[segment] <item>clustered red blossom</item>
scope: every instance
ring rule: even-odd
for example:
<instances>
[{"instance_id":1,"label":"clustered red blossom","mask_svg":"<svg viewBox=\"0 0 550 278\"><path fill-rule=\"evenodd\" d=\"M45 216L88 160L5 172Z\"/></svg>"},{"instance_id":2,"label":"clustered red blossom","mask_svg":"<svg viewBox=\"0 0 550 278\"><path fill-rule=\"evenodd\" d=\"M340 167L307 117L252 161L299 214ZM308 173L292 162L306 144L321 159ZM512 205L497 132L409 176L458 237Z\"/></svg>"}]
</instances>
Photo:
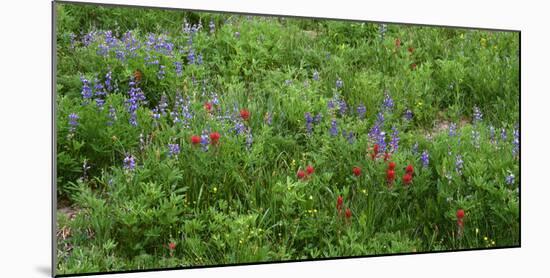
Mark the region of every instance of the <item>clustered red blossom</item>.
<instances>
[{"instance_id":1,"label":"clustered red blossom","mask_svg":"<svg viewBox=\"0 0 550 278\"><path fill-rule=\"evenodd\" d=\"M305 171L301 169L300 168L297 172L297 178L300 180L307 180L315 171L314 167L312 165L308 165Z\"/></svg>"},{"instance_id":2,"label":"clustered red blossom","mask_svg":"<svg viewBox=\"0 0 550 278\"><path fill-rule=\"evenodd\" d=\"M462 236L464 232L464 221L465 211L462 209L458 209L456 213L457 221L458 233L458 237L462 237Z\"/></svg>"},{"instance_id":3,"label":"clustered red blossom","mask_svg":"<svg viewBox=\"0 0 550 278\"><path fill-rule=\"evenodd\" d=\"M212 144L214 145L218 143L221 136L218 132L212 132L210 135L210 139Z\"/></svg>"},{"instance_id":4,"label":"clustered red blossom","mask_svg":"<svg viewBox=\"0 0 550 278\"><path fill-rule=\"evenodd\" d=\"M201 140L200 136L194 135L192 136L191 137L191 142L194 146L195 145L199 144Z\"/></svg>"},{"instance_id":5,"label":"clustered red blossom","mask_svg":"<svg viewBox=\"0 0 550 278\"><path fill-rule=\"evenodd\" d=\"M457 224L459 227L463 227L464 225L463 219L465 215L465 213L463 209L458 209L456 213L457 220Z\"/></svg>"},{"instance_id":6,"label":"clustered red blossom","mask_svg":"<svg viewBox=\"0 0 550 278\"><path fill-rule=\"evenodd\" d=\"M336 208L339 216L342 217L342 210L344 206L344 201L342 196L340 194L337 198L337 201ZM352 216L352 212L350 208L348 207L345 208L344 215L346 220L349 224L349 220L350 221Z\"/></svg>"},{"instance_id":7,"label":"clustered red blossom","mask_svg":"<svg viewBox=\"0 0 550 278\"><path fill-rule=\"evenodd\" d=\"M221 137L220 133L216 132L212 132L209 136L210 140L210 144L215 145L219 143L219 140ZM201 137L197 135L192 135L190 138L191 144L196 146L197 145L201 143Z\"/></svg>"},{"instance_id":8,"label":"clustered red blossom","mask_svg":"<svg viewBox=\"0 0 550 278\"><path fill-rule=\"evenodd\" d=\"M361 168L356 166L357 167L354 167L352 171L353 171L353 174L357 177L359 177L361 174Z\"/></svg>"},{"instance_id":9,"label":"clustered red blossom","mask_svg":"<svg viewBox=\"0 0 550 278\"><path fill-rule=\"evenodd\" d=\"M242 109L240 110L240 114L241 118L245 121L248 121L250 117L250 112L246 109Z\"/></svg>"},{"instance_id":10,"label":"clustered red blossom","mask_svg":"<svg viewBox=\"0 0 550 278\"><path fill-rule=\"evenodd\" d=\"M204 107L207 112L211 112L212 108L212 103L209 102L205 102Z\"/></svg>"}]
</instances>

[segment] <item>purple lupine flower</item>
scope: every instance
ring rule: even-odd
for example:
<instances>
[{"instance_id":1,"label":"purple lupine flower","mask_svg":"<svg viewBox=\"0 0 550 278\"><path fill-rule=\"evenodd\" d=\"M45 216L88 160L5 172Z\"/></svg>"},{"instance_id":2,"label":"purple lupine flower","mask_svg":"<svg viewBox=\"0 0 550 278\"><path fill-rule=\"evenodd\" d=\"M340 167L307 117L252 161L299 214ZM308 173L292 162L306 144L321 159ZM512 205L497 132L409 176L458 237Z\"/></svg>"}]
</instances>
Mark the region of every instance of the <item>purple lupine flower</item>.
<instances>
[{"instance_id":1,"label":"purple lupine flower","mask_svg":"<svg viewBox=\"0 0 550 278\"><path fill-rule=\"evenodd\" d=\"M183 66L182 68L182 63L178 61L175 61L174 63L175 69L177 76L182 76L182 72Z\"/></svg>"},{"instance_id":2,"label":"purple lupine flower","mask_svg":"<svg viewBox=\"0 0 550 278\"><path fill-rule=\"evenodd\" d=\"M202 147L203 151L208 151L208 146L210 142L209 135L208 131L204 129L201 135L201 141L200 143Z\"/></svg>"},{"instance_id":3,"label":"purple lupine flower","mask_svg":"<svg viewBox=\"0 0 550 278\"><path fill-rule=\"evenodd\" d=\"M83 45L87 47L88 46L95 40L95 32L92 31L83 36L82 41Z\"/></svg>"},{"instance_id":4,"label":"purple lupine flower","mask_svg":"<svg viewBox=\"0 0 550 278\"><path fill-rule=\"evenodd\" d=\"M463 164L464 162L461 155L456 155L455 165L455 169L458 174L461 175L462 175Z\"/></svg>"},{"instance_id":5,"label":"purple lupine flower","mask_svg":"<svg viewBox=\"0 0 550 278\"><path fill-rule=\"evenodd\" d=\"M474 106L473 111L473 123L476 124L482 120L482 118L483 114L482 114L480 109L476 106Z\"/></svg>"},{"instance_id":6,"label":"purple lupine flower","mask_svg":"<svg viewBox=\"0 0 550 278\"><path fill-rule=\"evenodd\" d=\"M243 120L237 119L236 118L234 125L235 125L234 130L238 136L238 134L240 134L244 133L246 131L246 127L242 121Z\"/></svg>"},{"instance_id":7,"label":"purple lupine flower","mask_svg":"<svg viewBox=\"0 0 550 278\"><path fill-rule=\"evenodd\" d=\"M457 127L456 123L451 123L449 126L449 136L452 137L456 136L456 131Z\"/></svg>"},{"instance_id":8,"label":"purple lupine flower","mask_svg":"<svg viewBox=\"0 0 550 278\"><path fill-rule=\"evenodd\" d=\"M429 163L429 155L427 151L428 150L424 150L421 155L421 159L423 167L428 167Z\"/></svg>"},{"instance_id":9,"label":"purple lupine flower","mask_svg":"<svg viewBox=\"0 0 550 278\"><path fill-rule=\"evenodd\" d=\"M74 130L75 132L78 125L78 121L79 117L76 113L72 113L68 116L69 118L69 131L70 133L74 133Z\"/></svg>"},{"instance_id":10,"label":"purple lupine flower","mask_svg":"<svg viewBox=\"0 0 550 278\"><path fill-rule=\"evenodd\" d=\"M103 110L105 102L105 100L100 98L96 98L95 100L96 102L96 106L97 106L99 110Z\"/></svg>"},{"instance_id":11,"label":"purple lupine flower","mask_svg":"<svg viewBox=\"0 0 550 278\"><path fill-rule=\"evenodd\" d=\"M133 57L137 56L136 55L135 51L141 47L138 40L137 39L133 37L133 35L131 31L127 31L124 35L123 37L123 41L125 45L125 49L129 55L129 56Z\"/></svg>"},{"instance_id":12,"label":"purple lupine flower","mask_svg":"<svg viewBox=\"0 0 550 278\"><path fill-rule=\"evenodd\" d=\"M98 79L96 77L95 81L95 85L94 87L95 93L94 93L96 97L95 99L97 107L100 109L98 110L103 110L103 108L105 101L102 97L103 97L107 94L106 93L104 90L104 86L100 83Z\"/></svg>"},{"instance_id":13,"label":"purple lupine flower","mask_svg":"<svg viewBox=\"0 0 550 278\"><path fill-rule=\"evenodd\" d=\"M167 98L165 94L164 93L161 97L161 98L157 107L158 107L158 112L163 115L166 115L166 108L168 107Z\"/></svg>"},{"instance_id":14,"label":"purple lupine flower","mask_svg":"<svg viewBox=\"0 0 550 278\"><path fill-rule=\"evenodd\" d=\"M250 149L253 143L253 137L251 129L248 129L246 133L246 145L247 149Z\"/></svg>"},{"instance_id":15,"label":"purple lupine flower","mask_svg":"<svg viewBox=\"0 0 550 278\"><path fill-rule=\"evenodd\" d=\"M480 147L480 133L477 129L473 129L475 130L472 130L472 141L475 148L479 149Z\"/></svg>"},{"instance_id":16,"label":"purple lupine flower","mask_svg":"<svg viewBox=\"0 0 550 278\"><path fill-rule=\"evenodd\" d=\"M211 92L210 95L210 100L211 98L210 102L214 105L218 105L220 104L218 94L214 92Z\"/></svg>"},{"instance_id":17,"label":"purple lupine flower","mask_svg":"<svg viewBox=\"0 0 550 278\"><path fill-rule=\"evenodd\" d=\"M494 144L495 142L495 131L496 133L494 126L491 125L489 128L490 142Z\"/></svg>"},{"instance_id":18,"label":"purple lupine flower","mask_svg":"<svg viewBox=\"0 0 550 278\"><path fill-rule=\"evenodd\" d=\"M111 92L113 90L112 83L112 73L110 70L105 76L105 86L107 90L107 91Z\"/></svg>"},{"instance_id":19,"label":"purple lupine flower","mask_svg":"<svg viewBox=\"0 0 550 278\"><path fill-rule=\"evenodd\" d=\"M211 34L215 32L215 24L213 20L210 20L209 25L210 32Z\"/></svg>"},{"instance_id":20,"label":"purple lupine flower","mask_svg":"<svg viewBox=\"0 0 550 278\"><path fill-rule=\"evenodd\" d=\"M86 79L87 78L81 77L82 87L81 95L85 100L86 101L91 98L92 98L93 94L92 90L90 86L90 82Z\"/></svg>"},{"instance_id":21,"label":"purple lupine flower","mask_svg":"<svg viewBox=\"0 0 550 278\"><path fill-rule=\"evenodd\" d=\"M404 114L404 118L408 121L412 120L413 116L413 112L409 109L407 109Z\"/></svg>"},{"instance_id":22,"label":"purple lupine flower","mask_svg":"<svg viewBox=\"0 0 550 278\"><path fill-rule=\"evenodd\" d=\"M169 152L169 156L173 157L174 156L178 157L177 156L180 152L180 148L179 144L175 143L176 144L168 144Z\"/></svg>"},{"instance_id":23,"label":"purple lupine flower","mask_svg":"<svg viewBox=\"0 0 550 278\"><path fill-rule=\"evenodd\" d=\"M340 116L344 116L347 111L347 104L345 100L344 99L340 99L339 104L339 110Z\"/></svg>"},{"instance_id":24,"label":"purple lupine flower","mask_svg":"<svg viewBox=\"0 0 550 278\"><path fill-rule=\"evenodd\" d=\"M383 131L381 131L378 135L376 141L379 147L379 151L382 152L386 152L386 133Z\"/></svg>"},{"instance_id":25,"label":"purple lupine flower","mask_svg":"<svg viewBox=\"0 0 550 278\"><path fill-rule=\"evenodd\" d=\"M394 107L394 102L393 100L387 91L385 93L385 97L383 103L383 108L389 111L391 111Z\"/></svg>"},{"instance_id":26,"label":"purple lupine flower","mask_svg":"<svg viewBox=\"0 0 550 278\"><path fill-rule=\"evenodd\" d=\"M313 119L310 113L308 112L305 113L306 129L308 134L310 134L312 133L313 123Z\"/></svg>"},{"instance_id":27,"label":"purple lupine flower","mask_svg":"<svg viewBox=\"0 0 550 278\"><path fill-rule=\"evenodd\" d=\"M334 109L335 105L334 101L332 99L328 101L327 105L328 109Z\"/></svg>"},{"instance_id":28,"label":"purple lupine flower","mask_svg":"<svg viewBox=\"0 0 550 278\"><path fill-rule=\"evenodd\" d=\"M338 131L336 119L332 119L331 121L331 125L330 132L331 136L335 136L338 135Z\"/></svg>"},{"instance_id":29,"label":"purple lupine flower","mask_svg":"<svg viewBox=\"0 0 550 278\"><path fill-rule=\"evenodd\" d=\"M112 31L106 31L105 33L104 31L105 42L109 48L113 48L117 46L118 45L118 41L116 37L113 36Z\"/></svg>"},{"instance_id":30,"label":"purple lupine flower","mask_svg":"<svg viewBox=\"0 0 550 278\"><path fill-rule=\"evenodd\" d=\"M415 143L412 148L412 153L416 155L418 153L418 149L419 145L418 142L415 142Z\"/></svg>"},{"instance_id":31,"label":"purple lupine flower","mask_svg":"<svg viewBox=\"0 0 550 278\"><path fill-rule=\"evenodd\" d=\"M336 88L338 89L342 88L344 84L343 82L339 77L336 81Z\"/></svg>"},{"instance_id":32,"label":"purple lupine flower","mask_svg":"<svg viewBox=\"0 0 550 278\"><path fill-rule=\"evenodd\" d=\"M108 46L102 43L98 45L98 49L96 53L100 56L105 56L107 55L109 50Z\"/></svg>"},{"instance_id":33,"label":"purple lupine flower","mask_svg":"<svg viewBox=\"0 0 550 278\"><path fill-rule=\"evenodd\" d=\"M355 141L355 136L353 132L351 131L350 131L347 136L346 138L349 144L353 144ZM342 133L345 134L345 133L346 132Z\"/></svg>"},{"instance_id":34,"label":"purple lupine flower","mask_svg":"<svg viewBox=\"0 0 550 278\"><path fill-rule=\"evenodd\" d=\"M364 119L366 114L366 107L362 104L360 104L357 108L357 112L360 119Z\"/></svg>"},{"instance_id":35,"label":"purple lupine flower","mask_svg":"<svg viewBox=\"0 0 550 278\"><path fill-rule=\"evenodd\" d=\"M188 34L191 33L191 25L186 21L188 20L184 18L184 22L182 26L182 30L183 32Z\"/></svg>"},{"instance_id":36,"label":"purple lupine flower","mask_svg":"<svg viewBox=\"0 0 550 278\"><path fill-rule=\"evenodd\" d=\"M515 177L511 172L505 179L507 184L509 185L513 185L515 181Z\"/></svg>"},{"instance_id":37,"label":"purple lupine flower","mask_svg":"<svg viewBox=\"0 0 550 278\"><path fill-rule=\"evenodd\" d=\"M381 111L377 114L377 118L373 126L369 132L369 137L373 140L377 141L379 136L381 132L382 125L384 124L384 115Z\"/></svg>"},{"instance_id":38,"label":"purple lupine flower","mask_svg":"<svg viewBox=\"0 0 550 278\"><path fill-rule=\"evenodd\" d=\"M385 24L380 24L379 29L379 35L382 41L384 38L385 34L387 31L387 25Z\"/></svg>"},{"instance_id":39,"label":"purple lupine flower","mask_svg":"<svg viewBox=\"0 0 550 278\"><path fill-rule=\"evenodd\" d=\"M157 74L158 79L164 79L165 72L164 68L166 67L164 65L160 65L159 68L159 70Z\"/></svg>"},{"instance_id":40,"label":"purple lupine flower","mask_svg":"<svg viewBox=\"0 0 550 278\"><path fill-rule=\"evenodd\" d=\"M507 135L506 130L505 128L501 128L501 139L504 141L508 140L507 139Z\"/></svg>"},{"instance_id":41,"label":"purple lupine flower","mask_svg":"<svg viewBox=\"0 0 550 278\"><path fill-rule=\"evenodd\" d=\"M322 114L320 111L314 118L313 121L314 124L319 124L322 120L323 115Z\"/></svg>"},{"instance_id":42,"label":"purple lupine flower","mask_svg":"<svg viewBox=\"0 0 550 278\"><path fill-rule=\"evenodd\" d=\"M189 125L192 118L193 120L193 115L189 107L191 105L191 101L189 97L189 95L185 100L181 99L181 115L184 120L183 123L184 127L189 127Z\"/></svg>"},{"instance_id":43,"label":"purple lupine flower","mask_svg":"<svg viewBox=\"0 0 550 278\"><path fill-rule=\"evenodd\" d=\"M516 127L513 131L513 147L512 152L513 156L515 156L519 154L520 138L519 130L517 126Z\"/></svg>"},{"instance_id":44,"label":"purple lupine flower","mask_svg":"<svg viewBox=\"0 0 550 278\"><path fill-rule=\"evenodd\" d=\"M121 61L124 61L125 59L125 55L126 55L124 51L122 50L116 50L115 53L116 60L117 59Z\"/></svg>"},{"instance_id":45,"label":"purple lupine flower","mask_svg":"<svg viewBox=\"0 0 550 278\"><path fill-rule=\"evenodd\" d=\"M318 81L319 79L319 73L316 69L313 74L313 80Z\"/></svg>"},{"instance_id":46,"label":"purple lupine flower","mask_svg":"<svg viewBox=\"0 0 550 278\"><path fill-rule=\"evenodd\" d=\"M398 149L399 140L399 136L397 128L394 125L392 128L392 137L390 143L391 148L391 152L396 152Z\"/></svg>"},{"instance_id":47,"label":"purple lupine flower","mask_svg":"<svg viewBox=\"0 0 550 278\"><path fill-rule=\"evenodd\" d=\"M135 158L135 157L129 154L124 158L123 163L123 168L128 171L132 171L134 170L136 165Z\"/></svg>"},{"instance_id":48,"label":"purple lupine flower","mask_svg":"<svg viewBox=\"0 0 550 278\"><path fill-rule=\"evenodd\" d=\"M152 118L156 120L160 119L161 115L159 109L156 107L152 109Z\"/></svg>"},{"instance_id":49,"label":"purple lupine flower","mask_svg":"<svg viewBox=\"0 0 550 278\"><path fill-rule=\"evenodd\" d=\"M193 49L191 49L193 48L189 49L187 57L188 61L188 64L194 64L195 62L195 53Z\"/></svg>"},{"instance_id":50,"label":"purple lupine flower","mask_svg":"<svg viewBox=\"0 0 550 278\"><path fill-rule=\"evenodd\" d=\"M130 117L129 121L131 125L136 126L138 125L137 120L137 111L139 107L140 103L144 102L146 98L145 99L145 95L142 90L138 87L137 87L135 82L131 80L129 86L130 88L128 93L130 97L126 100L128 112L130 113Z\"/></svg>"},{"instance_id":51,"label":"purple lupine flower","mask_svg":"<svg viewBox=\"0 0 550 278\"><path fill-rule=\"evenodd\" d=\"M106 95L103 84L96 78L94 81L95 85L94 86L95 93L93 94L96 96L101 97Z\"/></svg>"},{"instance_id":52,"label":"purple lupine flower","mask_svg":"<svg viewBox=\"0 0 550 278\"><path fill-rule=\"evenodd\" d=\"M110 119L107 123L107 125L111 126L117 119L116 112L115 108L111 105L110 104L109 111L109 119Z\"/></svg>"},{"instance_id":53,"label":"purple lupine flower","mask_svg":"<svg viewBox=\"0 0 550 278\"><path fill-rule=\"evenodd\" d=\"M197 56L197 63L198 65L202 65L203 63L203 57L201 53L200 52Z\"/></svg>"}]
</instances>

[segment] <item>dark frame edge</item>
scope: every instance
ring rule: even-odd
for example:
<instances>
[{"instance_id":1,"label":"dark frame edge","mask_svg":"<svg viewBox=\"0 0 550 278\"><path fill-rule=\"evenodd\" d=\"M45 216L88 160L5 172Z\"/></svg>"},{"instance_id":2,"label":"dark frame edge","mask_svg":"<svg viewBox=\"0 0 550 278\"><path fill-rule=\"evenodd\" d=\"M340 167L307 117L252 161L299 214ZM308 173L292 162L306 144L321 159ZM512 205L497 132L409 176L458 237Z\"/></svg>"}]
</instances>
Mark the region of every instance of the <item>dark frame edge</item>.
<instances>
[{"instance_id":1,"label":"dark frame edge","mask_svg":"<svg viewBox=\"0 0 550 278\"><path fill-rule=\"evenodd\" d=\"M51 128L52 133L51 136L51 147L52 155L51 160L52 166L51 165L52 174L51 172L52 193L51 191L52 199L52 203L51 208L52 218L51 231L52 235L51 266L51 276L56 278L57 252L57 209L57 169L56 165L57 152L56 145L57 131L55 122L56 118L56 77L57 55L56 46L57 48L56 39L56 20L57 16L56 11L56 2L55 0L51 2L51 22L52 26L51 33L51 68L52 72L51 81L51 115L52 119Z\"/></svg>"}]
</instances>

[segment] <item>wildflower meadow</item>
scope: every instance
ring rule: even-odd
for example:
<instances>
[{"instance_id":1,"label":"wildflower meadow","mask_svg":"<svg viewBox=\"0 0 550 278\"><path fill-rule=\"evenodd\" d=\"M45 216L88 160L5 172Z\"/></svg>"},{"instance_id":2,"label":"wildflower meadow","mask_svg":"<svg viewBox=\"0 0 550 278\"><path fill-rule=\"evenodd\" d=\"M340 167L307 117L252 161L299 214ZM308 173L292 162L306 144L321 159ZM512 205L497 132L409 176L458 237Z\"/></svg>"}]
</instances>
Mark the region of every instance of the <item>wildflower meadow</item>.
<instances>
[{"instance_id":1,"label":"wildflower meadow","mask_svg":"<svg viewBox=\"0 0 550 278\"><path fill-rule=\"evenodd\" d=\"M519 32L512 32L315 19L55 3L55 157L57 202L56 223L56 274L68 274L233 264L520 246L519 196L520 180L519 71Z\"/></svg>"}]
</instances>

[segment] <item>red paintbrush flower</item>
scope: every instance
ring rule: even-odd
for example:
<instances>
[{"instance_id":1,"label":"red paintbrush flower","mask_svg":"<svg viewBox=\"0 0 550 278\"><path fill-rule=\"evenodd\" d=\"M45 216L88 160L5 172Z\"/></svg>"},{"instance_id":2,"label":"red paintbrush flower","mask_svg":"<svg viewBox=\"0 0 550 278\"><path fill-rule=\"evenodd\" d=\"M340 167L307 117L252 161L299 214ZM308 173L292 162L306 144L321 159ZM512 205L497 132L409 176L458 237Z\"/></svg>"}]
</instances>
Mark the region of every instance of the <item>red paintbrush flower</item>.
<instances>
[{"instance_id":1,"label":"red paintbrush flower","mask_svg":"<svg viewBox=\"0 0 550 278\"><path fill-rule=\"evenodd\" d=\"M361 168L357 167L354 167L353 170L353 174L356 176L360 176L361 174Z\"/></svg>"},{"instance_id":2,"label":"red paintbrush flower","mask_svg":"<svg viewBox=\"0 0 550 278\"><path fill-rule=\"evenodd\" d=\"M394 162L390 162L388 165L388 169L390 170L394 170L396 165L396 163Z\"/></svg>"},{"instance_id":3,"label":"red paintbrush flower","mask_svg":"<svg viewBox=\"0 0 550 278\"><path fill-rule=\"evenodd\" d=\"M336 207L339 213L341 211L343 204L343 198L340 194L340 197L339 195L337 199L337 203Z\"/></svg>"},{"instance_id":4,"label":"red paintbrush flower","mask_svg":"<svg viewBox=\"0 0 550 278\"><path fill-rule=\"evenodd\" d=\"M414 52L414 48L411 46L408 47L408 52L412 54Z\"/></svg>"},{"instance_id":5,"label":"red paintbrush flower","mask_svg":"<svg viewBox=\"0 0 550 278\"><path fill-rule=\"evenodd\" d=\"M298 170L297 175L298 179L304 179L306 175L306 173L302 170Z\"/></svg>"},{"instance_id":6,"label":"red paintbrush flower","mask_svg":"<svg viewBox=\"0 0 550 278\"><path fill-rule=\"evenodd\" d=\"M412 63L414 64L411 64L411 68L412 70L416 70L417 66L416 63Z\"/></svg>"},{"instance_id":7,"label":"red paintbrush flower","mask_svg":"<svg viewBox=\"0 0 550 278\"><path fill-rule=\"evenodd\" d=\"M410 174L411 175L413 174L414 170L412 165L410 163L406 168L406 173Z\"/></svg>"},{"instance_id":8,"label":"red paintbrush flower","mask_svg":"<svg viewBox=\"0 0 550 278\"><path fill-rule=\"evenodd\" d=\"M399 38L398 37L395 41L395 43L396 47L400 47L401 46L401 42Z\"/></svg>"},{"instance_id":9,"label":"red paintbrush flower","mask_svg":"<svg viewBox=\"0 0 550 278\"><path fill-rule=\"evenodd\" d=\"M456 213L457 221L457 225L461 228L465 227L464 226L463 217L464 219L465 213L463 209L458 209Z\"/></svg>"},{"instance_id":10,"label":"red paintbrush flower","mask_svg":"<svg viewBox=\"0 0 550 278\"><path fill-rule=\"evenodd\" d=\"M386 177L388 182L392 182L395 178L395 174L394 170L387 170L387 175Z\"/></svg>"},{"instance_id":11,"label":"red paintbrush flower","mask_svg":"<svg viewBox=\"0 0 550 278\"><path fill-rule=\"evenodd\" d=\"M221 136L218 132L214 132L210 134L210 137L212 144L217 144Z\"/></svg>"},{"instance_id":12,"label":"red paintbrush flower","mask_svg":"<svg viewBox=\"0 0 550 278\"><path fill-rule=\"evenodd\" d=\"M407 175L406 173L403 177L403 182L405 185L409 185L412 181L412 175L407 173Z\"/></svg>"},{"instance_id":13,"label":"red paintbrush flower","mask_svg":"<svg viewBox=\"0 0 550 278\"><path fill-rule=\"evenodd\" d=\"M212 104L209 102L205 102L204 107L207 112L210 112L212 108Z\"/></svg>"},{"instance_id":14,"label":"red paintbrush flower","mask_svg":"<svg viewBox=\"0 0 550 278\"><path fill-rule=\"evenodd\" d=\"M373 150L374 154L378 154L379 150L379 145L377 144L375 144L373 148Z\"/></svg>"},{"instance_id":15,"label":"red paintbrush flower","mask_svg":"<svg viewBox=\"0 0 550 278\"><path fill-rule=\"evenodd\" d=\"M391 158L391 154L387 152L386 152L384 156L384 161L386 161L390 159Z\"/></svg>"},{"instance_id":16,"label":"red paintbrush flower","mask_svg":"<svg viewBox=\"0 0 550 278\"><path fill-rule=\"evenodd\" d=\"M345 215L347 219L350 219L352 215L352 210L351 212L350 208L346 208Z\"/></svg>"},{"instance_id":17,"label":"red paintbrush flower","mask_svg":"<svg viewBox=\"0 0 550 278\"><path fill-rule=\"evenodd\" d=\"M241 109L240 111L240 115L243 120L246 121L248 120L250 116L250 112L246 109Z\"/></svg>"},{"instance_id":18,"label":"red paintbrush flower","mask_svg":"<svg viewBox=\"0 0 550 278\"><path fill-rule=\"evenodd\" d=\"M200 136L194 135L192 136L191 137L191 142L194 146L195 145L199 144L201 140Z\"/></svg>"},{"instance_id":19,"label":"red paintbrush flower","mask_svg":"<svg viewBox=\"0 0 550 278\"><path fill-rule=\"evenodd\" d=\"M315 170L314 170L313 166L309 165L306 167L306 171L308 175L309 175L313 174Z\"/></svg>"},{"instance_id":20,"label":"red paintbrush flower","mask_svg":"<svg viewBox=\"0 0 550 278\"><path fill-rule=\"evenodd\" d=\"M465 214L464 210L462 209L458 209L456 213L456 215L457 219L462 220L464 218Z\"/></svg>"},{"instance_id":21,"label":"red paintbrush flower","mask_svg":"<svg viewBox=\"0 0 550 278\"><path fill-rule=\"evenodd\" d=\"M176 243L172 242L170 242L169 245L169 249L171 250L175 250L176 246Z\"/></svg>"}]
</instances>

